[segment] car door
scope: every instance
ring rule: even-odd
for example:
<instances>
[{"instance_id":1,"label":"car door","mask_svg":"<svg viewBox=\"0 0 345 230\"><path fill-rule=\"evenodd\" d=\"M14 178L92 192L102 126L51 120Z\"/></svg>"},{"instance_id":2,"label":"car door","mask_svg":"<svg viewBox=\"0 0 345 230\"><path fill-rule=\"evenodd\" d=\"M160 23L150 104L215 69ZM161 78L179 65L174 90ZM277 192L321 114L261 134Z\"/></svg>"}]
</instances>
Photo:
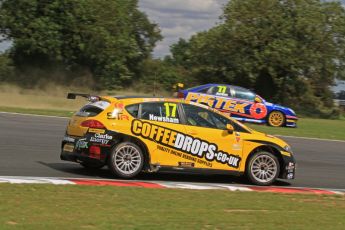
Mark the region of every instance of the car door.
<instances>
[{"instance_id":1,"label":"car door","mask_svg":"<svg viewBox=\"0 0 345 230\"><path fill-rule=\"evenodd\" d=\"M175 102L148 102L140 104L140 115L139 119L144 123L150 123L146 127L151 131L147 131L148 135L145 139L145 141L151 150L150 153L150 158L151 164L154 164L164 166L178 166L178 162L180 161L181 156L178 156L182 154L176 152L173 148L174 147L173 143L176 133L185 133L185 126L182 124L180 114L179 104Z\"/></svg>"},{"instance_id":2,"label":"car door","mask_svg":"<svg viewBox=\"0 0 345 230\"><path fill-rule=\"evenodd\" d=\"M194 144L194 140L198 140L202 143L207 143L207 147L200 145L200 148L206 149L203 155L200 154L196 155L198 158L195 167L202 168L207 168L223 170L238 170L240 165L242 156L243 142L241 136L241 132L244 130L231 120L209 109L198 106L182 103L183 112L185 117L186 133L192 140L192 144ZM226 125L229 123L235 127L235 132L231 133L227 130ZM210 146L216 146L211 148Z\"/></svg>"},{"instance_id":3,"label":"car door","mask_svg":"<svg viewBox=\"0 0 345 230\"><path fill-rule=\"evenodd\" d=\"M215 96L215 101L212 107L230 116L241 116L246 113L245 106L246 108L247 103L243 103L243 101L239 100L235 97L235 92L231 86L220 85L218 86L214 86L210 92L208 92Z\"/></svg>"},{"instance_id":4,"label":"car door","mask_svg":"<svg viewBox=\"0 0 345 230\"><path fill-rule=\"evenodd\" d=\"M242 103L244 112L246 113L242 114L237 114L244 117L245 117L259 120L265 118L267 114L267 109L264 103L256 102L255 101L256 94L249 90L241 87L235 86L231 86L231 90L233 94L233 97L237 99L237 103ZM236 113L233 114L236 115Z\"/></svg>"}]
</instances>

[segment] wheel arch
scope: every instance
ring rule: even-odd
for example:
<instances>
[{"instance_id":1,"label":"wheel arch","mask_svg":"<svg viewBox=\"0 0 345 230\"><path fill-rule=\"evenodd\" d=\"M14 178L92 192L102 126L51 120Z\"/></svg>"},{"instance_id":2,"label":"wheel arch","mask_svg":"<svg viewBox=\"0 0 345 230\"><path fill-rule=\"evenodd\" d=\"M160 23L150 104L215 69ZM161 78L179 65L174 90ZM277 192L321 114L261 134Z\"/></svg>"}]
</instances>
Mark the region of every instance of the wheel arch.
<instances>
[{"instance_id":1,"label":"wheel arch","mask_svg":"<svg viewBox=\"0 0 345 230\"><path fill-rule=\"evenodd\" d=\"M280 152L278 148L274 146L268 144L264 144L262 145L257 147L252 150L248 156L245 163L245 169L246 173L248 169L248 164L253 155L258 152L262 151L266 151L271 153L275 156L276 156L279 162L280 175L282 173L284 165L283 157Z\"/></svg>"},{"instance_id":2,"label":"wheel arch","mask_svg":"<svg viewBox=\"0 0 345 230\"><path fill-rule=\"evenodd\" d=\"M139 146L143 153L144 157L144 164L143 169L146 170L150 168L150 154L147 146L143 141L138 138L128 135L123 134L119 134L116 138L116 142L115 140L111 147L112 151L118 144L125 142L131 142ZM107 162L109 159L110 154L107 155L107 156Z\"/></svg>"},{"instance_id":3,"label":"wheel arch","mask_svg":"<svg viewBox=\"0 0 345 230\"><path fill-rule=\"evenodd\" d=\"M284 122L282 126L281 127L287 126L286 125L286 115L285 111L284 111L281 109L273 107L270 111L269 110L265 118L267 126L268 124L269 126L269 118L270 114L272 114L274 112L278 112L282 113L282 114L284 118Z\"/></svg>"}]
</instances>

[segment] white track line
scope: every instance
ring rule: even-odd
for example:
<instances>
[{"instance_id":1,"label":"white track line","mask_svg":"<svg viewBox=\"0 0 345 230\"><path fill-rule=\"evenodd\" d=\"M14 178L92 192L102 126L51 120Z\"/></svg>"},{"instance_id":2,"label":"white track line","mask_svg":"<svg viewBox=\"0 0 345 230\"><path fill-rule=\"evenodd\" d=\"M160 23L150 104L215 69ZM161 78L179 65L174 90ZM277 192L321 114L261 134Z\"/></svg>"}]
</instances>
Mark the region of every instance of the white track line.
<instances>
[{"instance_id":1,"label":"white track line","mask_svg":"<svg viewBox=\"0 0 345 230\"><path fill-rule=\"evenodd\" d=\"M299 139L313 140L324 141L336 142L340 142L345 143L345 141L343 140L326 139L320 138L315 138L305 137L293 136L279 135L271 134L278 137L294 138ZM54 118L65 119L69 119L69 117L57 116L46 115L28 114L24 113L6 112L1 112L0 110L0 114L6 114L17 115L28 116L43 117Z\"/></svg>"},{"instance_id":2,"label":"white track line","mask_svg":"<svg viewBox=\"0 0 345 230\"><path fill-rule=\"evenodd\" d=\"M0 114L6 114L15 115L28 116L41 117L54 118L67 119L70 117L58 116L46 115L30 114L22 113L8 112L4 112L0 111Z\"/></svg>"},{"instance_id":3,"label":"white track line","mask_svg":"<svg viewBox=\"0 0 345 230\"><path fill-rule=\"evenodd\" d=\"M35 184L75 184L67 180L82 180L103 181L132 182L138 182L153 183L158 184L164 186L168 188L185 188L201 190L215 189L219 189L223 188L233 191L254 191L249 187L257 187L259 186L240 184L231 184L209 183L194 182L172 181L167 181L145 180L125 180L121 179L93 178L87 177L83 178L79 177L41 177L19 176L0 176L0 183L1 183L28 184L32 183ZM304 187L284 186L268 186L267 188L293 189L321 190L334 192L336 194L345 194L345 189L327 188Z\"/></svg>"},{"instance_id":4,"label":"white track line","mask_svg":"<svg viewBox=\"0 0 345 230\"><path fill-rule=\"evenodd\" d=\"M293 136L277 135L271 134L278 137L282 137L299 139L311 140L324 141L336 142L340 142L345 143L345 141L343 140L337 140L329 139L319 138L303 137Z\"/></svg>"}]
</instances>

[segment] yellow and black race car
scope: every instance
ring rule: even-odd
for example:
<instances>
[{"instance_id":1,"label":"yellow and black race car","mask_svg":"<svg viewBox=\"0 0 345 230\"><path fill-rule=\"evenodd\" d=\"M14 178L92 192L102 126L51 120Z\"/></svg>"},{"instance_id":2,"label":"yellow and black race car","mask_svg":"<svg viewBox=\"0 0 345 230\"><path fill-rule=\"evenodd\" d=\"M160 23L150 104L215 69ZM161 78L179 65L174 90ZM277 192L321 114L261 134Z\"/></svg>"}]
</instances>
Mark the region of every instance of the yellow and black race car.
<instances>
[{"instance_id":1,"label":"yellow and black race car","mask_svg":"<svg viewBox=\"0 0 345 230\"><path fill-rule=\"evenodd\" d=\"M172 169L235 174L236 175L246 175L251 182L258 185L271 185L277 178L290 179L295 178L295 162L290 146L281 139L255 131L207 106L178 99L154 98L119 96L94 96L70 93L67 98L74 99L78 96L89 98L89 103L82 107L71 119L67 127L66 134L62 142L61 160L75 161L87 168L100 168L107 165L115 176L123 178L133 178L142 171L155 172L161 169Z\"/></svg>"}]
</instances>

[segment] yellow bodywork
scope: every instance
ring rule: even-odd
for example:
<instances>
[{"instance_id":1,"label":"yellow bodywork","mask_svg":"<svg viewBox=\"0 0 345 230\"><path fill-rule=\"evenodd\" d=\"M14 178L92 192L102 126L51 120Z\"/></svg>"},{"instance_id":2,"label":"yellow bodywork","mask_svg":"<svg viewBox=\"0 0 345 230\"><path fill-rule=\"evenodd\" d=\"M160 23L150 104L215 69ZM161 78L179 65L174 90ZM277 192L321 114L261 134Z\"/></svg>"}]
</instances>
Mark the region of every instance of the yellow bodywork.
<instances>
[{"instance_id":1,"label":"yellow bodywork","mask_svg":"<svg viewBox=\"0 0 345 230\"><path fill-rule=\"evenodd\" d=\"M179 99L153 98L135 98L117 99L113 97L107 96L100 99L111 103L103 112L96 116L91 118L85 118L74 116L71 120L67 130L67 135L82 136L87 132L98 133L104 133L103 129L89 129L80 126L81 123L87 119L92 119L100 121L109 130L136 138L142 141L147 147L151 165L178 167L189 167L205 169L227 170L232 171L244 172L248 156L257 148L265 145L264 143L269 142L283 149L288 145L281 139L255 131L233 119L226 117L243 128L247 132L236 132L230 133L226 130L210 128L152 120L144 120L135 118L129 114L125 108L129 105L147 102L167 102L171 109L170 114L174 115L174 104L182 103L195 105L200 107L204 107L216 113L223 115L216 110L202 105L188 102ZM291 153L284 151L279 152L286 156L291 156ZM185 143L188 138L189 142Z\"/></svg>"}]
</instances>

